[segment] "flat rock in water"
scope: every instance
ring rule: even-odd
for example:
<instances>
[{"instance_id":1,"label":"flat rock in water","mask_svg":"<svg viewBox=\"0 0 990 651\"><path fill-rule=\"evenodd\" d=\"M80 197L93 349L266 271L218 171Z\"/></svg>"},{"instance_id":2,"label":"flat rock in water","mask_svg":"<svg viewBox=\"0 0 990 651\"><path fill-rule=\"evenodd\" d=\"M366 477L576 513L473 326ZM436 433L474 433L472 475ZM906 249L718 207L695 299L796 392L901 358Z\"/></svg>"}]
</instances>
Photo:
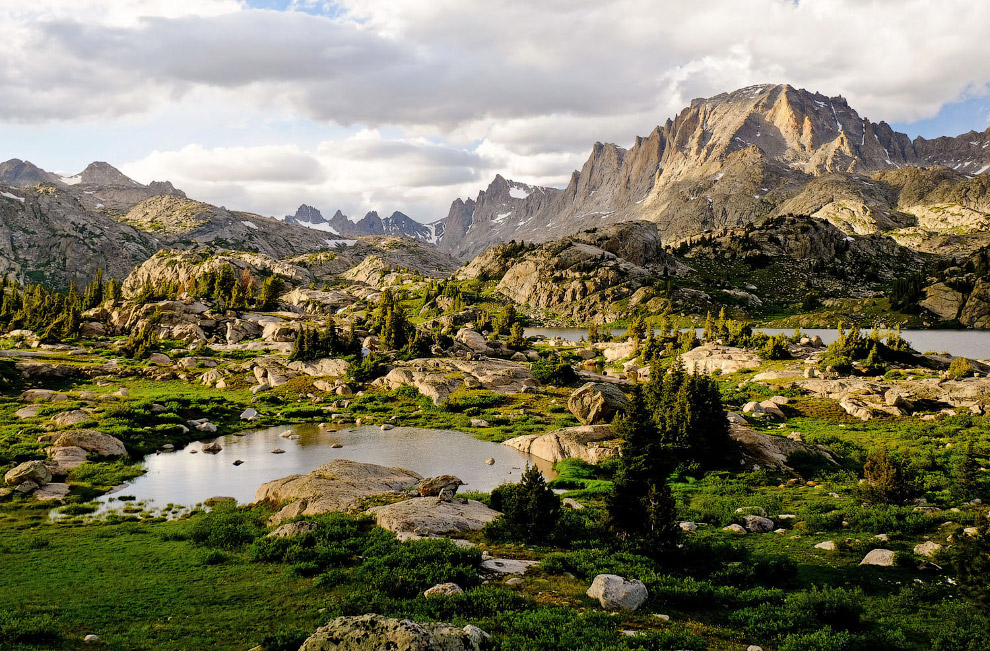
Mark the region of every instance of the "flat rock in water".
<instances>
[{"instance_id":1,"label":"flat rock in water","mask_svg":"<svg viewBox=\"0 0 990 651\"><path fill-rule=\"evenodd\" d=\"M408 470L346 460L336 460L318 468L307 475L293 475L265 483L255 493L255 502L267 502L274 505L290 502L270 519L274 525L300 515L313 515L335 511L354 512L360 510L361 501L370 497L388 494L401 494L418 485L423 478L418 474Z\"/></svg>"},{"instance_id":2,"label":"flat rock in water","mask_svg":"<svg viewBox=\"0 0 990 651\"><path fill-rule=\"evenodd\" d=\"M482 529L484 525L494 520L500 513L491 509L482 503L472 500L459 500L443 501L430 497L419 497L372 508L367 511L381 527L397 533L410 533L421 536L436 536Z\"/></svg>"}]
</instances>

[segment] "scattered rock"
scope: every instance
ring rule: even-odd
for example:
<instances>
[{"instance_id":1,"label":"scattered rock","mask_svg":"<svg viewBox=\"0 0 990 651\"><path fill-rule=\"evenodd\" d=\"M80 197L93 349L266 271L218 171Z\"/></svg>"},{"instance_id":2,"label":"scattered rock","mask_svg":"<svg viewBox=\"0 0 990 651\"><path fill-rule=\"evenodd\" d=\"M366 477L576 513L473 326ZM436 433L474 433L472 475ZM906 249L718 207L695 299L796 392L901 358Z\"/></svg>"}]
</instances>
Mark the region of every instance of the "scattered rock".
<instances>
[{"instance_id":1,"label":"scattered rock","mask_svg":"<svg viewBox=\"0 0 990 651\"><path fill-rule=\"evenodd\" d=\"M52 500L61 500L69 494L70 488L68 484L64 483L50 483L37 489L34 493L34 497L39 500L45 501Z\"/></svg>"},{"instance_id":2,"label":"scattered rock","mask_svg":"<svg viewBox=\"0 0 990 651\"><path fill-rule=\"evenodd\" d=\"M896 561L896 555L894 551L885 549L873 549L868 553L860 563L860 565L871 565L887 567L894 566Z\"/></svg>"},{"instance_id":3,"label":"scattered rock","mask_svg":"<svg viewBox=\"0 0 990 651\"><path fill-rule=\"evenodd\" d=\"M37 485L43 485L49 483L52 478L51 473L42 461L35 460L23 462L7 472L4 476L4 481L7 486L18 486L27 482L32 482Z\"/></svg>"},{"instance_id":4,"label":"scattered rock","mask_svg":"<svg viewBox=\"0 0 990 651\"><path fill-rule=\"evenodd\" d=\"M207 453L216 453L221 452L222 448L217 440L207 444L202 445L201 451Z\"/></svg>"},{"instance_id":5,"label":"scattered rock","mask_svg":"<svg viewBox=\"0 0 990 651\"><path fill-rule=\"evenodd\" d=\"M756 515L745 515L743 518L743 525L747 531L755 533L767 533L773 531L775 527L774 522L768 518Z\"/></svg>"},{"instance_id":6,"label":"scattered rock","mask_svg":"<svg viewBox=\"0 0 990 651\"><path fill-rule=\"evenodd\" d=\"M410 620L387 618L373 613L359 616L337 617L320 628L304 642L299 651L368 651L382 649L393 651L479 651L488 634L476 627L469 625L461 629L445 623L418 623Z\"/></svg>"},{"instance_id":7,"label":"scattered rock","mask_svg":"<svg viewBox=\"0 0 990 651\"><path fill-rule=\"evenodd\" d=\"M307 521L296 521L289 523L283 524L268 534L267 537L282 538L288 538L298 536L316 530L317 526L315 523Z\"/></svg>"},{"instance_id":8,"label":"scattered rock","mask_svg":"<svg viewBox=\"0 0 990 651\"><path fill-rule=\"evenodd\" d=\"M538 563L536 561L501 558L489 558L484 560L481 565L482 570L495 574L506 575L520 575L525 574L528 569Z\"/></svg>"},{"instance_id":9,"label":"scattered rock","mask_svg":"<svg viewBox=\"0 0 990 651\"><path fill-rule=\"evenodd\" d=\"M834 541L825 541L814 545L815 548L820 549L827 551L836 551L837 547Z\"/></svg>"},{"instance_id":10,"label":"scattered rock","mask_svg":"<svg viewBox=\"0 0 990 651\"><path fill-rule=\"evenodd\" d=\"M584 505L577 501L572 498L567 497L562 500L563 507L575 510L581 510L585 508Z\"/></svg>"},{"instance_id":11,"label":"scattered rock","mask_svg":"<svg viewBox=\"0 0 990 651\"><path fill-rule=\"evenodd\" d=\"M232 464L232 465L237 466L241 465L245 463L243 460L237 459Z\"/></svg>"},{"instance_id":12,"label":"scattered rock","mask_svg":"<svg viewBox=\"0 0 990 651\"><path fill-rule=\"evenodd\" d=\"M489 458L485 460L485 464L490 466L495 465L495 459L493 458Z\"/></svg>"},{"instance_id":13,"label":"scattered rock","mask_svg":"<svg viewBox=\"0 0 990 651\"><path fill-rule=\"evenodd\" d=\"M471 419L470 424L471 428L485 428L490 427L490 423L486 420L482 419Z\"/></svg>"},{"instance_id":14,"label":"scattered rock","mask_svg":"<svg viewBox=\"0 0 990 651\"><path fill-rule=\"evenodd\" d=\"M285 452L286 451L280 448L275 448L271 450L272 455L273 454L284 454Z\"/></svg>"},{"instance_id":15,"label":"scattered rock","mask_svg":"<svg viewBox=\"0 0 990 651\"><path fill-rule=\"evenodd\" d=\"M723 528L723 530L737 535L746 535L746 530L743 526L736 523L733 523Z\"/></svg>"},{"instance_id":16,"label":"scattered rock","mask_svg":"<svg viewBox=\"0 0 990 651\"><path fill-rule=\"evenodd\" d=\"M694 522L686 521L682 521L684 522L679 522L679 526L681 530L688 532L694 531L698 529L698 525Z\"/></svg>"},{"instance_id":17,"label":"scattered rock","mask_svg":"<svg viewBox=\"0 0 990 651\"><path fill-rule=\"evenodd\" d=\"M926 541L926 542L916 545L913 550L916 555L929 557L933 557L938 551L942 549L942 545L939 544L932 541Z\"/></svg>"},{"instance_id":18,"label":"scattered rock","mask_svg":"<svg viewBox=\"0 0 990 651\"><path fill-rule=\"evenodd\" d=\"M648 592L645 584L638 580L629 580L615 574L598 574L594 579L586 594L590 597L598 600L602 608L608 611L635 611L648 599Z\"/></svg>"},{"instance_id":19,"label":"scattered rock","mask_svg":"<svg viewBox=\"0 0 990 651\"><path fill-rule=\"evenodd\" d=\"M253 408L249 408L240 414L240 419L243 420L252 421L258 419L260 416L259 412Z\"/></svg>"},{"instance_id":20,"label":"scattered rock","mask_svg":"<svg viewBox=\"0 0 990 651\"><path fill-rule=\"evenodd\" d=\"M424 592L423 596L427 598L442 596L451 596L464 593L463 589L455 583L448 582L435 585Z\"/></svg>"},{"instance_id":21,"label":"scattered rock","mask_svg":"<svg viewBox=\"0 0 990 651\"><path fill-rule=\"evenodd\" d=\"M88 634L82 639L86 643L98 643L102 640L100 637L94 634Z\"/></svg>"}]
</instances>

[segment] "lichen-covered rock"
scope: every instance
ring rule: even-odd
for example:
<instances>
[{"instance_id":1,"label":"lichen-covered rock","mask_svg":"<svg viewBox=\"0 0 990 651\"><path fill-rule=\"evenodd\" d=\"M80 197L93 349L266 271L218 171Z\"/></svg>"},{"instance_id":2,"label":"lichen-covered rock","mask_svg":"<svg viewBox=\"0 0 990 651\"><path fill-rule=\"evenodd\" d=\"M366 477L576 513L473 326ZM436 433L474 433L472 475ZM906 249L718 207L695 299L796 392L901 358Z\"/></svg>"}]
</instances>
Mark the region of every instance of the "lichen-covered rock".
<instances>
[{"instance_id":1,"label":"lichen-covered rock","mask_svg":"<svg viewBox=\"0 0 990 651\"><path fill-rule=\"evenodd\" d=\"M747 531L754 533L767 533L773 531L775 527L774 523L771 519L757 515L745 515L743 518L743 525Z\"/></svg>"},{"instance_id":2,"label":"lichen-covered rock","mask_svg":"<svg viewBox=\"0 0 990 651\"><path fill-rule=\"evenodd\" d=\"M463 481L452 475L442 475L440 476L427 478L421 481L417 488L419 495L423 497L434 497L444 495L451 498L456 492L459 486L464 485Z\"/></svg>"},{"instance_id":3,"label":"lichen-covered rock","mask_svg":"<svg viewBox=\"0 0 990 651\"><path fill-rule=\"evenodd\" d=\"M873 565L887 567L896 565L896 555L894 551L885 549L874 549L869 552L860 563L860 565Z\"/></svg>"},{"instance_id":4,"label":"lichen-covered rock","mask_svg":"<svg viewBox=\"0 0 990 651\"><path fill-rule=\"evenodd\" d=\"M10 470L4 475L4 481L7 486L18 486L28 482L32 482L40 486L49 483L52 478L51 473L43 462L35 460L21 463Z\"/></svg>"},{"instance_id":5,"label":"lichen-covered rock","mask_svg":"<svg viewBox=\"0 0 990 651\"><path fill-rule=\"evenodd\" d=\"M759 367L763 362L758 355L739 348L710 344L706 344L679 355L688 373L702 373L709 374L717 370L724 374L733 373L740 370Z\"/></svg>"},{"instance_id":6,"label":"lichen-covered rock","mask_svg":"<svg viewBox=\"0 0 990 651\"><path fill-rule=\"evenodd\" d=\"M428 497L420 497L371 508L367 511L376 521L379 526L394 532L422 536L437 536L479 530L499 516L499 512L491 509L482 503L472 500L440 500Z\"/></svg>"},{"instance_id":7,"label":"lichen-covered rock","mask_svg":"<svg viewBox=\"0 0 990 651\"><path fill-rule=\"evenodd\" d=\"M610 611L633 611L639 608L648 598L648 591L644 583L638 580L629 580L615 574L598 574L594 579L586 594L591 598L598 599L603 609Z\"/></svg>"},{"instance_id":8,"label":"lichen-covered rock","mask_svg":"<svg viewBox=\"0 0 990 651\"><path fill-rule=\"evenodd\" d=\"M287 538L301 535L317 530L317 524L307 521L297 521L284 524L280 526L268 534L267 537L280 538Z\"/></svg>"},{"instance_id":9,"label":"lichen-covered rock","mask_svg":"<svg viewBox=\"0 0 990 651\"><path fill-rule=\"evenodd\" d=\"M519 363L500 359L466 360L446 359L420 359L399 363L386 375L373 383L392 389L404 386L413 386L439 406L453 391L461 388L490 390L502 394L509 394L539 387L528 368Z\"/></svg>"},{"instance_id":10,"label":"lichen-covered rock","mask_svg":"<svg viewBox=\"0 0 990 651\"><path fill-rule=\"evenodd\" d=\"M429 598L441 596L451 596L463 593L463 589L455 583L446 583L438 584L426 590L423 594L424 597Z\"/></svg>"},{"instance_id":11,"label":"lichen-covered rock","mask_svg":"<svg viewBox=\"0 0 990 651\"><path fill-rule=\"evenodd\" d=\"M602 459L619 456L619 448L591 445L595 443L615 439L615 435L609 425L586 425L577 427L558 429L542 435L534 434L524 435L507 440L503 444L548 461L556 462L566 458L577 458L595 465Z\"/></svg>"},{"instance_id":12,"label":"lichen-covered rock","mask_svg":"<svg viewBox=\"0 0 990 651\"><path fill-rule=\"evenodd\" d=\"M271 518L271 523L276 524L299 515L313 515L334 511L360 511L361 501L366 498L387 494L400 494L418 485L423 477L409 470L347 460L336 460L318 468L307 475L293 475L262 484L255 493L255 501L279 505L285 502L290 502Z\"/></svg>"},{"instance_id":13,"label":"lichen-covered rock","mask_svg":"<svg viewBox=\"0 0 990 651\"><path fill-rule=\"evenodd\" d=\"M463 628L457 628L449 624L428 622L420 623L402 619L387 618L376 614L366 614L361 616L338 617L321 627L303 643L299 651L380 651L386 649L390 651L480 651L480 646L487 634L476 627L468 625Z\"/></svg>"},{"instance_id":14,"label":"lichen-covered rock","mask_svg":"<svg viewBox=\"0 0 990 651\"><path fill-rule=\"evenodd\" d=\"M607 383L587 383L574 391L568 399L567 405L572 414L584 425L588 425L611 422L616 413L625 407L629 402L627 397L617 386Z\"/></svg>"},{"instance_id":15,"label":"lichen-covered rock","mask_svg":"<svg viewBox=\"0 0 990 651\"><path fill-rule=\"evenodd\" d=\"M70 430L59 434L52 447L78 447L90 452L94 452L101 456L125 456L127 452L122 441L110 435L94 430Z\"/></svg>"}]
</instances>

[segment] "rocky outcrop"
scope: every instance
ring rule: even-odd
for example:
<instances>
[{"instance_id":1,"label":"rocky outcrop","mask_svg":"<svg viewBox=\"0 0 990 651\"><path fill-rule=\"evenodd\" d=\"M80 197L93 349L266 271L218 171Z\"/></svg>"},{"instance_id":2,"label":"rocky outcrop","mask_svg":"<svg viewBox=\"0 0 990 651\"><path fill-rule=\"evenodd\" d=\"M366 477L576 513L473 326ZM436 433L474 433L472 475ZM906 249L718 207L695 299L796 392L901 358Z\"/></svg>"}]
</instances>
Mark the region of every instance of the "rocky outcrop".
<instances>
[{"instance_id":1,"label":"rocky outcrop","mask_svg":"<svg viewBox=\"0 0 990 651\"><path fill-rule=\"evenodd\" d=\"M962 293L951 288L944 283L937 283L925 288L925 298L919 301L919 305L933 313L942 320L951 320L956 318L966 299Z\"/></svg>"},{"instance_id":2,"label":"rocky outcrop","mask_svg":"<svg viewBox=\"0 0 990 651\"><path fill-rule=\"evenodd\" d=\"M567 407L578 420L585 425L592 425L604 423L610 423L613 417L629 403L628 399L621 389L612 384L606 383L587 383L572 393L567 402Z\"/></svg>"},{"instance_id":3,"label":"rocky outcrop","mask_svg":"<svg viewBox=\"0 0 990 651\"><path fill-rule=\"evenodd\" d=\"M959 317L959 321L965 326L975 328L990 328L990 279L980 279L976 283L972 291L969 295Z\"/></svg>"},{"instance_id":4,"label":"rocky outcrop","mask_svg":"<svg viewBox=\"0 0 990 651\"><path fill-rule=\"evenodd\" d=\"M336 460L318 468L307 475L293 475L262 484L255 493L255 502L266 502L274 506L280 506L287 502L271 519L272 524L276 524L300 515L314 515L334 511L362 511L362 501L368 498L385 494L399 495L418 485L423 478L414 472L403 469L345 460Z\"/></svg>"},{"instance_id":5,"label":"rocky outcrop","mask_svg":"<svg viewBox=\"0 0 990 651\"><path fill-rule=\"evenodd\" d=\"M472 500L441 500L431 497L420 497L375 507L368 510L379 526L399 534L427 537L456 534L481 529L501 514L479 502Z\"/></svg>"},{"instance_id":6,"label":"rocky outcrop","mask_svg":"<svg viewBox=\"0 0 990 651\"><path fill-rule=\"evenodd\" d=\"M432 622L420 623L408 620L388 618L373 614L339 617L330 621L305 640L299 651L371 651L387 649L391 651L479 651L488 634L471 624L459 629L449 624Z\"/></svg>"},{"instance_id":7,"label":"rocky outcrop","mask_svg":"<svg viewBox=\"0 0 990 651\"><path fill-rule=\"evenodd\" d=\"M743 425L732 423L729 429L729 436L735 443L739 445L744 454L760 465L776 468L790 473L794 473L788 462L790 456L797 452L812 454L821 457L830 463L837 465L837 461L829 450L823 446L806 444L802 441L755 431Z\"/></svg>"},{"instance_id":8,"label":"rocky outcrop","mask_svg":"<svg viewBox=\"0 0 990 651\"><path fill-rule=\"evenodd\" d=\"M762 363L758 355L739 348L710 344L706 344L679 355L687 373L700 373L709 374L719 370L722 374L733 373L740 370L759 367Z\"/></svg>"},{"instance_id":9,"label":"rocky outcrop","mask_svg":"<svg viewBox=\"0 0 990 651\"><path fill-rule=\"evenodd\" d=\"M497 359L475 360L464 360L448 358L420 359L399 363L385 376L373 383L393 389L402 386L412 386L439 406L451 393L462 387L469 389L484 389L504 394L508 394L536 388L538 384L527 367L519 363Z\"/></svg>"},{"instance_id":10,"label":"rocky outcrop","mask_svg":"<svg viewBox=\"0 0 990 651\"><path fill-rule=\"evenodd\" d=\"M593 465L604 459L619 456L619 447L613 446L593 445L606 441L615 441L615 435L609 425L586 425L578 427L564 428L540 435L536 434L524 435L507 440L503 444L539 458L554 462L569 458L578 458Z\"/></svg>"}]
</instances>

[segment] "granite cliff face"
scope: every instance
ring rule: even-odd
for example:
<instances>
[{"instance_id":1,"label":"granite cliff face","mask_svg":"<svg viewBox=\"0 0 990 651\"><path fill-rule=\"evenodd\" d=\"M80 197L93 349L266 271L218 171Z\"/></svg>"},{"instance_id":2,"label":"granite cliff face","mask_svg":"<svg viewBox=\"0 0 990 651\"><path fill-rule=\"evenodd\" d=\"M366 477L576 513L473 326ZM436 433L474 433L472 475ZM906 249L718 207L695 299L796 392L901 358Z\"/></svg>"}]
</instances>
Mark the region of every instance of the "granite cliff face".
<instances>
[{"instance_id":1,"label":"granite cliff face","mask_svg":"<svg viewBox=\"0 0 990 651\"><path fill-rule=\"evenodd\" d=\"M681 239L707 230L736 227L771 216L789 214L801 205L851 232L871 232L914 227L925 233L928 229L921 215L932 209L931 201L905 206L889 173L903 169L948 176L940 193L966 199L961 205L968 210L986 201L986 190L963 188L971 178L990 170L990 130L948 138L910 140L883 122L875 123L861 116L841 97L830 97L785 85L762 85L696 101L645 137L637 137L630 149L597 142L582 169L574 172L565 189L533 188L497 177L474 201L455 200L446 218L439 247L465 260L494 244L511 240L540 242L600 225L638 219L656 222L665 241ZM885 184L876 192L867 186ZM932 165L937 172L920 169Z\"/></svg>"}]
</instances>

